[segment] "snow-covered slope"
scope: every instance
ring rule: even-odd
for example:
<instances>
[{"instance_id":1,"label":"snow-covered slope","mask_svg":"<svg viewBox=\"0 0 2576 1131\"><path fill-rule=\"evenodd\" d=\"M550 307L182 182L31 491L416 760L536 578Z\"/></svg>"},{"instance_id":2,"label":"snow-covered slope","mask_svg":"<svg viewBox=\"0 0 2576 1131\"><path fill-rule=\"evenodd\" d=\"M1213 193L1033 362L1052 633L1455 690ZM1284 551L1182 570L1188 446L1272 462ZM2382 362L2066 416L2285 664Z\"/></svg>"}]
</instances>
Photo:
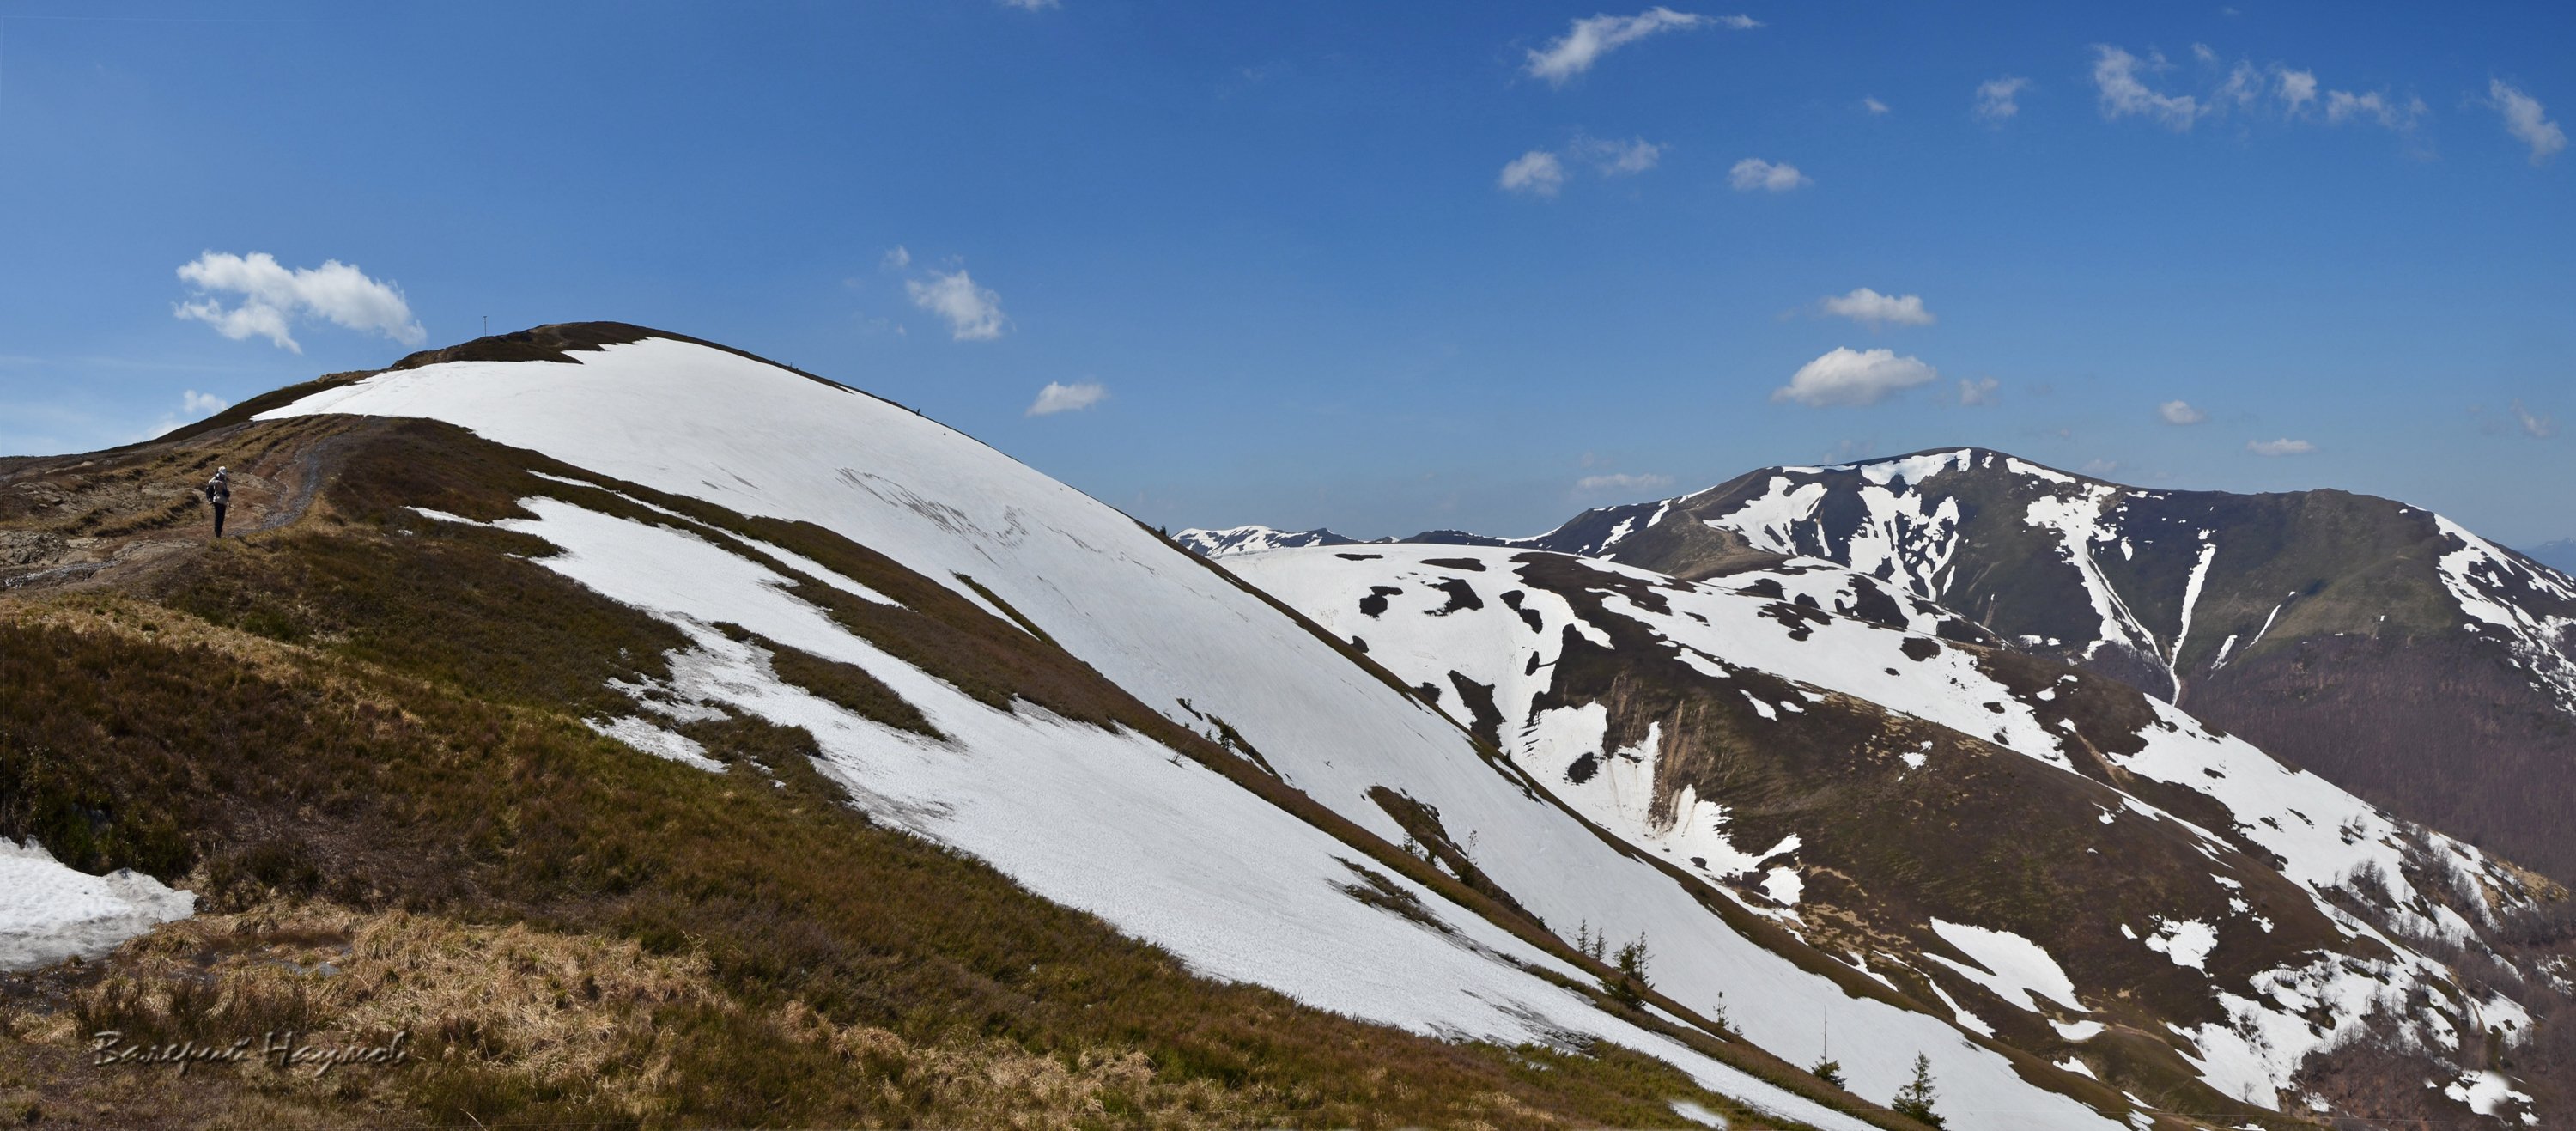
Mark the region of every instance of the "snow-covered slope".
<instances>
[{"instance_id":1,"label":"snow-covered slope","mask_svg":"<svg viewBox=\"0 0 2576 1131\"><path fill-rule=\"evenodd\" d=\"M2417 507L2332 490L2266 495L2144 490L2073 474L1984 449L1946 449L1844 465L1763 469L1686 497L1585 512L1553 532L1510 544L1595 556L1689 578L1716 577L1787 555L1826 559L1971 619L2023 652L2071 661L2138 686L2368 798L2556 875L2576 874L2576 845L2559 831L2576 803L2576 768L2565 756L2565 732L2576 725L2576 580ZM2429 744L2448 751L2436 762L2418 755Z\"/></svg>"},{"instance_id":2,"label":"snow-covered slope","mask_svg":"<svg viewBox=\"0 0 2576 1131\"><path fill-rule=\"evenodd\" d=\"M1174 540L1191 551L1209 557L1309 546L1353 545L1359 542L1325 529L1286 531L1259 525L1246 525L1221 530L1187 529L1173 535Z\"/></svg>"},{"instance_id":3,"label":"snow-covered slope","mask_svg":"<svg viewBox=\"0 0 2576 1131\"><path fill-rule=\"evenodd\" d=\"M1697 881L1605 834L1506 765L1493 764L1451 720L1402 693L1269 602L1112 510L912 411L717 348L650 337L546 360L453 361L391 371L307 396L267 417L335 413L432 418L614 478L754 516L817 524L1038 633L1169 718L1222 740L1376 837L1407 841L1429 819L1491 887L1564 935L1597 930L1652 939L1655 987L1686 1008L1728 1018L1751 1040L1801 1064L1826 1018L1856 1093L1884 1101L1918 1052L1931 1056L1949 1110L1976 1112L1979 1126L2057 1128L2109 1125L2134 1106L2080 1076L2014 1058L1777 934ZM561 548L543 564L667 620L690 636L671 687L639 688L636 715L599 724L670 757L687 749L652 738L653 721L716 703L814 731L835 773L872 813L990 860L1042 895L1092 912L1211 973L1269 984L1309 1002L1418 1030L1512 1042L1608 1039L1666 1057L1715 1089L1818 1127L1858 1124L1603 1010L1560 982L1581 972L1422 886L1370 867L1347 843L1139 735L1056 718L1027 702L992 709L853 634L781 586L789 578L675 514L650 523L542 498L514 526ZM716 627L720 623L866 670L920 710L945 738L927 738L852 715L779 677L760 648ZM864 586L766 546L768 561L865 600ZM1425 907L1418 917L1386 909L1391 899Z\"/></svg>"},{"instance_id":4,"label":"snow-covered slope","mask_svg":"<svg viewBox=\"0 0 2576 1131\"><path fill-rule=\"evenodd\" d=\"M1394 546L1366 555L1302 549L1232 557L1225 564L1409 680L1450 691L1438 701L1559 796L1642 851L1684 866L1864 970L1952 1008L1961 1024L2134 1091L2154 1093L2158 1067L2133 1042L2157 1040L2217 1096L2287 1108L2308 1057L2368 1038L2419 1049L2428 1074L2476 1060L2491 1028L2507 1043L2528 1037L2528 1016L2407 940L2436 939L2483 955L2500 916L2534 904L2523 878L2469 846L2394 820L2346 792L2116 682L2029 658L1818 612L1761 570L1694 584L1635 567L1514 548Z\"/></svg>"}]
</instances>

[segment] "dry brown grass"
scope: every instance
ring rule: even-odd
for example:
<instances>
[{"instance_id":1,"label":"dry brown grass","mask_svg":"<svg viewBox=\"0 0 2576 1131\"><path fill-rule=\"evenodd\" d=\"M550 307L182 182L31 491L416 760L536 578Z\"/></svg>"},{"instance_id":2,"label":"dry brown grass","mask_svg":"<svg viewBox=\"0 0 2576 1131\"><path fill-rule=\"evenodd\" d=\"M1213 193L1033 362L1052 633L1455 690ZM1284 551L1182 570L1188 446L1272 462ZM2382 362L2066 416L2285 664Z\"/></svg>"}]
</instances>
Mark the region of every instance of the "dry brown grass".
<instances>
[{"instance_id":1,"label":"dry brown grass","mask_svg":"<svg viewBox=\"0 0 2576 1131\"><path fill-rule=\"evenodd\" d=\"M945 1125L1071 1128L1111 1114L1133 1114L1161 1126L1230 1126L1261 1121L1263 1091L1231 1092L1206 1079L1166 1081L1140 1049L1099 1047L1057 1056L1033 1054L1012 1041L963 1033L925 1044L869 1024L836 1025L797 999L766 1011L749 1009L718 988L704 953L652 954L633 941L400 912L367 914L311 901L172 923L130 944L99 974L67 983L68 1009L9 1009L0 1022L24 1041L67 1049L89 1044L96 1026L114 1027L131 1043L155 1045L187 1040L220 1045L299 1024L311 1045L378 1044L406 1033L421 1063L394 1070L362 1067L285 1072L260 1061L190 1069L228 1079L194 1084L268 1099L278 1112L359 1105L391 1113L440 1075L505 1076L604 1122L667 1123L684 1029L661 1025L660 1018L714 1012L834 1059L872 1080L887 1108L918 1111ZM115 1073L179 1074L163 1066Z\"/></svg>"},{"instance_id":2,"label":"dry brown grass","mask_svg":"<svg viewBox=\"0 0 2576 1131\"><path fill-rule=\"evenodd\" d=\"M721 989L704 953L652 954L631 941L401 912L368 914L321 902L279 903L165 925L93 967L67 966L28 980L0 1008L0 1119L131 1125L317 1127L352 1120L473 1124L531 1116L524 1107L491 1104L495 1096L543 1097L544 1122L642 1126L698 1124L683 1097L708 1082L689 1079L711 1019L761 1035L860 1084L877 1115L848 1121L868 1126L1224 1128L1282 1122L1312 1097L1274 1085L1239 1087L1163 1070L1146 1049L1108 1044L1038 1054L1011 1040L958 1028L926 1042L875 1025L837 1024L797 999L766 1009L747 1006ZM263 1060L179 1068L81 1065L96 1029L114 1029L130 1044L262 1042L281 1027L297 1029L311 1046L380 1045L403 1033L416 1059L401 1066L282 1070ZM1498 1088L1469 1098L1457 1126L1560 1126L1570 1121ZM1365 1070L1374 1088L1410 1091L1390 1065Z\"/></svg>"}]
</instances>

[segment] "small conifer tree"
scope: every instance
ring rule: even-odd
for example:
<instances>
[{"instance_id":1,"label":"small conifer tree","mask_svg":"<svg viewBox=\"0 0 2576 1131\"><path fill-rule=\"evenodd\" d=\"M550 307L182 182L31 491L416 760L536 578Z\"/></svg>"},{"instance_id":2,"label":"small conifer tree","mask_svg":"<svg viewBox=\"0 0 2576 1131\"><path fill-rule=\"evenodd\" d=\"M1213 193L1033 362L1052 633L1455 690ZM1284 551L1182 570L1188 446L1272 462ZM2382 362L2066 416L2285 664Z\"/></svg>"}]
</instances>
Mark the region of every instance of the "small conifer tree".
<instances>
[{"instance_id":1,"label":"small conifer tree","mask_svg":"<svg viewBox=\"0 0 2576 1131\"><path fill-rule=\"evenodd\" d=\"M1650 960L1645 936L1641 933L1635 940L1621 945L1615 953L1614 963L1619 975L1607 987L1614 999L1632 1008L1643 1005L1643 991L1651 986L1646 977L1646 970Z\"/></svg>"},{"instance_id":2,"label":"small conifer tree","mask_svg":"<svg viewBox=\"0 0 2576 1131\"><path fill-rule=\"evenodd\" d=\"M1844 1088L1848 1084L1842 1073L1838 1060L1826 1059L1820 1061L1810 1069L1811 1075L1828 1084L1837 1088Z\"/></svg>"},{"instance_id":3,"label":"small conifer tree","mask_svg":"<svg viewBox=\"0 0 2576 1131\"><path fill-rule=\"evenodd\" d=\"M1596 960L1607 960L1606 935L1592 932L1587 919L1580 923L1576 946L1579 952Z\"/></svg>"},{"instance_id":4,"label":"small conifer tree","mask_svg":"<svg viewBox=\"0 0 2576 1131\"><path fill-rule=\"evenodd\" d=\"M1914 1063L1912 1080L1897 1093L1890 1106L1893 1111L1935 1129L1946 1127L1945 1120L1934 1111L1935 1088L1931 1076L1928 1056L1919 1053Z\"/></svg>"}]
</instances>

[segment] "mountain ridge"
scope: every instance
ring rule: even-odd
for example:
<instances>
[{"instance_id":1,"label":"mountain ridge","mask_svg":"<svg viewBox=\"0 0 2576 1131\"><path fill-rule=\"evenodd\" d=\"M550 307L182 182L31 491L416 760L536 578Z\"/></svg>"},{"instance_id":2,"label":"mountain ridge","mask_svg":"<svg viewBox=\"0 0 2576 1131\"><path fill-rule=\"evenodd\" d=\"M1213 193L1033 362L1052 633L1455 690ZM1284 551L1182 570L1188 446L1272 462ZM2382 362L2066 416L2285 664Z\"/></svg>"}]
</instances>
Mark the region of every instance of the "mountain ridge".
<instances>
[{"instance_id":1,"label":"mountain ridge","mask_svg":"<svg viewBox=\"0 0 2576 1131\"><path fill-rule=\"evenodd\" d=\"M2418 506L2334 489L2256 494L2142 489L2054 469L1995 450L1961 446L1835 465L1761 468L1685 496L1585 510L1544 535L1509 539L1432 532L1405 541L1540 548L1636 564L1687 579L1707 579L1803 558L1831 563L1952 611L2026 652L2058 657L2131 683L2398 810L2461 834L2554 875L2576 874L2576 846L2557 833L2576 813L2576 592L2576 579ZM2453 757L2431 764L2411 752L2429 742L2453 748Z\"/></svg>"},{"instance_id":2,"label":"mountain ridge","mask_svg":"<svg viewBox=\"0 0 2576 1131\"><path fill-rule=\"evenodd\" d=\"M1536 1073L1502 1093L1563 1111L1546 1119L1438 1090L1406 1118L1620 1123L1689 1117L1676 1098L1741 1125L1904 1128L1885 1107L1919 1055L1939 1079L1944 1108L1981 1126L2171 1128L2264 1118L2304 1104L2450 1118L2481 1110L2557 1110L2559 1009L2545 979L2551 889L2112 682L2018 653L1893 577L1765 550L1714 585L1532 547L1317 546L1225 560L1313 563L1328 600L1306 600L1221 567L955 429L731 350L649 332L593 348L552 349L545 336L266 398L236 420L121 456L0 464L0 630L62 657L37 671L124 672L134 701L175 704L140 730L99 713L82 681L43 677L0 721L0 774L33 774L59 808L0 809L0 827L85 868L127 863L210 892L225 916L300 897L494 912L482 891L554 929L687 957L689 924L707 919L707 954L741 1041L670 1029L653 1048L764 1049L755 1061L888 1047L865 1027L1010 1017L1005 1056L1068 1055L1090 975L1020 963L1010 947L936 936L831 908L864 896L813 888L798 854L872 874L891 837L953 853L1023 892L1013 919L1069 913L1193 976L1266 987L1297 1007L1252 1006L1284 1033L1315 1034L1321 1010L1369 1028L1412 1078L1465 1088L1418 1058L1448 1048L1470 1068L1524 1055ZM1253 1120L1360 1121L1337 1084L1330 1104L1294 1106L1309 1053L1248 1052L1258 1024L1202 1040L1126 1015L1176 1106L1195 1081ZM260 713L316 766L280 798L176 704L206 701L226 727ZM184 690L226 670L167 640L216 641L315 687L366 686L390 706L359 706L219 678L211 699ZM240 469L238 505L252 538L207 545L184 479L220 459ZM900 952L965 1005L871 1006L887 972L857 956ZM162 927L101 962L114 980L177 977L151 965L210 926ZM2069 847L1966 836L1964 858L1927 846L1992 805ZM96 742L139 772L53 780L43 750ZM862 1056L859 1091L821 1087L804 1109L852 1122L892 1078ZM2127 881L2135 904L2087 918L2051 911L2102 876ZM2446 1081L2430 1094L2364 1094L2370 1058ZM446 1029L447 1054L513 1080L505 1047ZM711 1111L680 1094L579 1092L619 1111ZM363 818L407 831L405 844L465 844L412 856L353 840ZM1845 1083L1794 1066L1829 1019ZM422 1093L487 1122L532 1102ZM165 1029L181 1000L160 989L117 1008ZM726 860L729 874L667 855L672 820L692 852ZM1173 989L1176 1016L1202 1017L1212 991ZM555 339L624 335L639 328L549 328ZM1776 753L1747 757L1730 735L1776 738ZM148 698L129 683L154 669L175 677Z\"/></svg>"},{"instance_id":3,"label":"mountain ridge","mask_svg":"<svg viewBox=\"0 0 2576 1131\"><path fill-rule=\"evenodd\" d=\"M2560 539L2555 541L2540 544L2522 552L2529 558L2576 577L2576 539Z\"/></svg>"}]
</instances>

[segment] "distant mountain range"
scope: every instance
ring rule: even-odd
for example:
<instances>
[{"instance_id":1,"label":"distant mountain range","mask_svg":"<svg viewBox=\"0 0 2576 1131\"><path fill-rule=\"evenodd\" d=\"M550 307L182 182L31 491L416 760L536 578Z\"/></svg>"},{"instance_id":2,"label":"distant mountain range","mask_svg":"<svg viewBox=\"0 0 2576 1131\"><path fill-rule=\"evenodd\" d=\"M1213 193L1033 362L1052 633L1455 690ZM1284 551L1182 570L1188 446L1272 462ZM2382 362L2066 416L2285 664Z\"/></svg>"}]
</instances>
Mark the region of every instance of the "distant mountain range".
<instances>
[{"instance_id":1,"label":"distant mountain range","mask_svg":"<svg viewBox=\"0 0 2576 1131\"><path fill-rule=\"evenodd\" d=\"M1636 565L1691 581L1808 559L1852 569L1889 592L1942 605L2022 653L2061 660L2123 680L2379 803L2557 876L2576 875L2576 692L2576 579L2417 507L2334 490L2261 495L2134 489L1980 449L1952 449L1837 466L1764 468L1686 497L1589 510L1537 538L1499 539L1442 530L1405 541L1545 549ZM1849 601L1836 610L1866 617L1886 601Z\"/></svg>"},{"instance_id":2,"label":"distant mountain range","mask_svg":"<svg viewBox=\"0 0 2576 1131\"><path fill-rule=\"evenodd\" d=\"M2541 544L2524 551L2527 556L2564 573L2576 574L2576 539L2563 539Z\"/></svg>"},{"instance_id":3,"label":"distant mountain range","mask_svg":"<svg viewBox=\"0 0 2576 1131\"><path fill-rule=\"evenodd\" d=\"M1258 525L1219 530L1188 529L1173 536L1174 540L1194 552L1211 557L1298 547L1358 544L1356 540L1322 529L1296 532L1282 531Z\"/></svg>"}]
</instances>

